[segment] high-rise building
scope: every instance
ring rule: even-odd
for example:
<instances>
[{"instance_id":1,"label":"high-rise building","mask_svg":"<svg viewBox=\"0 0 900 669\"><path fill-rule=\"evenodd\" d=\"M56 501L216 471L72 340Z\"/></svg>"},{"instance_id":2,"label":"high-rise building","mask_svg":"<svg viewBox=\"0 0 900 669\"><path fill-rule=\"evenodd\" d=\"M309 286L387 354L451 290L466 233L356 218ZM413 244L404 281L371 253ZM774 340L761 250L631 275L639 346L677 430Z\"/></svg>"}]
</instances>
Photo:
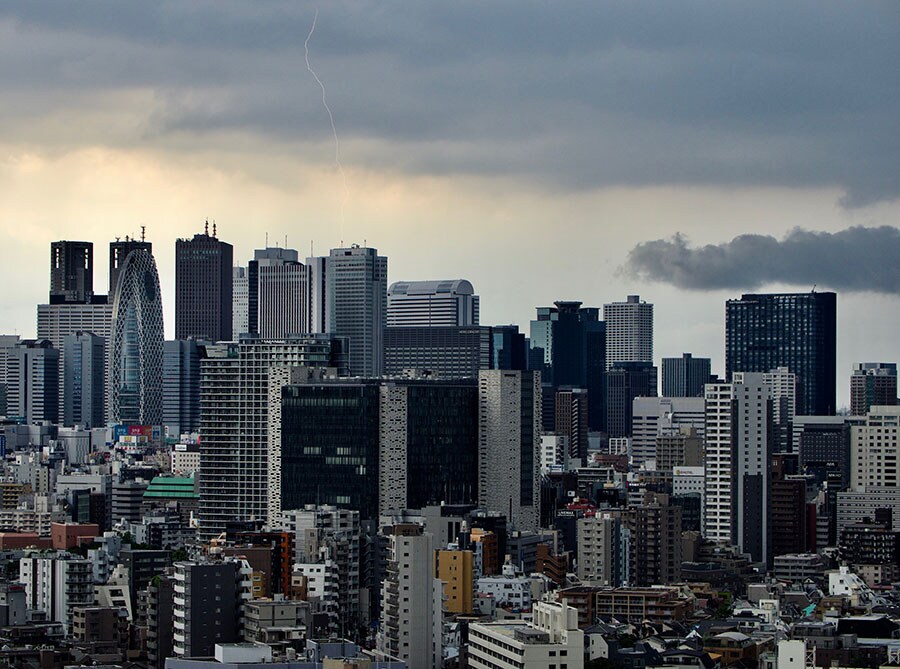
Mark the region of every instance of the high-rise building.
<instances>
[{"instance_id":1,"label":"high-rise building","mask_svg":"<svg viewBox=\"0 0 900 669\"><path fill-rule=\"evenodd\" d=\"M479 296L475 295L473 285L465 279L435 281L403 281L392 283L387 292L387 310L386 321L387 327L447 326L479 326Z\"/></svg>"},{"instance_id":2,"label":"high-rise building","mask_svg":"<svg viewBox=\"0 0 900 669\"><path fill-rule=\"evenodd\" d=\"M629 295L625 302L615 302L603 305L603 318L606 323L607 340L606 361L606 368L610 369L620 362L653 362L653 305L640 300L639 295Z\"/></svg>"},{"instance_id":3,"label":"high-rise building","mask_svg":"<svg viewBox=\"0 0 900 669\"><path fill-rule=\"evenodd\" d=\"M900 474L897 469L900 464L900 405L872 406L866 415L864 424L851 426L851 487L858 492L866 492L873 489L887 489L900 490Z\"/></svg>"},{"instance_id":4,"label":"high-rise building","mask_svg":"<svg viewBox=\"0 0 900 669\"><path fill-rule=\"evenodd\" d=\"M157 269L152 253L145 248L137 248L129 253L117 268L118 278L113 304L112 330L109 347L109 420L116 423L162 426L162 365L164 336L162 308Z\"/></svg>"},{"instance_id":5,"label":"high-rise building","mask_svg":"<svg viewBox=\"0 0 900 669\"><path fill-rule=\"evenodd\" d=\"M139 240L126 236L123 241L118 238L109 244L109 282L108 301L111 305L114 301L115 295L119 281L119 276L123 268L128 255L133 251L138 250L143 250L152 254L152 243L145 241L142 233L142 239Z\"/></svg>"},{"instance_id":6,"label":"high-rise building","mask_svg":"<svg viewBox=\"0 0 900 669\"><path fill-rule=\"evenodd\" d=\"M71 631L74 615L74 609L79 606L90 606L94 601L94 591L91 577L92 569L92 562L66 552L28 555L19 561L19 579L25 587L27 609L39 609L45 611L49 620L63 623Z\"/></svg>"},{"instance_id":7,"label":"high-rise building","mask_svg":"<svg viewBox=\"0 0 900 669\"><path fill-rule=\"evenodd\" d=\"M648 492L640 505L630 507L624 515L630 532L630 584L639 587L647 587L681 582L682 545L681 541L682 527L682 507L670 503L669 495Z\"/></svg>"},{"instance_id":8,"label":"high-rise building","mask_svg":"<svg viewBox=\"0 0 900 669\"><path fill-rule=\"evenodd\" d=\"M396 525L389 529L387 573L382 586L381 622L377 642L379 651L405 661L410 669L440 669L442 657L442 582L434 577L434 554L432 534L423 533L420 525Z\"/></svg>"},{"instance_id":9,"label":"high-rise building","mask_svg":"<svg viewBox=\"0 0 900 669\"><path fill-rule=\"evenodd\" d=\"M685 353L679 358L663 358L661 371L662 381L662 395L666 397L703 397L705 384L710 381L711 371L711 360L707 358L695 358L689 353Z\"/></svg>"},{"instance_id":10,"label":"high-rise building","mask_svg":"<svg viewBox=\"0 0 900 669\"><path fill-rule=\"evenodd\" d=\"M706 405L705 452L704 537L733 544L760 562L770 562L769 476L771 417L771 391L759 373L735 373L733 383L707 384L705 392Z\"/></svg>"},{"instance_id":11,"label":"high-rise building","mask_svg":"<svg viewBox=\"0 0 900 669\"><path fill-rule=\"evenodd\" d=\"M541 375L536 371L488 370L479 372L479 438L478 497L479 505L488 510L505 514L510 525L521 531L538 529L540 514L540 491Z\"/></svg>"},{"instance_id":12,"label":"high-rise building","mask_svg":"<svg viewBox=\"0 0 900 669\"><path fill-rule=\"evenodd\" d=\"M215 341L226 341L232 339L233 315L233 246L216 238L215 223L212 236L208 235L208 223L204 234L195 234L192 239L177 239L175 253L175 338L181 340L191 338Z\"/></svg>"},{"instance_id":13,"label":"high-rise building","mask_svg":"<svg viewBox=\"0 0 900 669\"><path fill-rule=\"evenodd\" d=\"M779 367L763 374L763 382L770 388L773 408L772 412L773 426L773 452L788 452L792 451L793 429L793 423L796 412L796 402L797 376L786 367Z\"/></svg>"},{"instance_id":14,"label":"high-rise building","mask_svg":"<svg viewBox=\"0 0 900 669\"><path fill-rule=\"evenodd\" d=\"M525 334L519 332L518 325L491 326L492 336L492 358L491 369L526 370L528 363L528 355Z\"/></svg>"},{"instance_id":15,"label":"high-rise building","mask_svg":"<svg viewBox=\"0 0 900 669\"><path fill-rule=\"evenodd\" d=\"M300 367L334 368L337 373L346 373L346 341L322 335L312 335L273 341L250 337L242 339L237 343L225 343L206 346L202 353L200 371L200 416L201 446L200 507L201 535L208 537L223 532L228 521L264 520L268 518L270 501L268 493L270 456L269 423L270 384L281 378L275 371Z\"/></svg>"},{"instance_id":16,"label":"high-rise building","mask_svg":"<svg viewBox=\"0 0 900 669\"><path fill-rule=\"evenodd\" d=\"M794 450L799 455L799 473L813 477L813 481L820 486L827 481L836 482L841 489L849 487L851 472L850 461L851 439L851 425L843 416L827 417L797 417L794 424L795 443Z\"/></svg>"},{"instance_id":17,"label":"high-rise building","mask_svg":"<svg viewBox=\"0 0 900 669\"><path fill-rule=\"evenodd\" d=\"M896 405L898 401L897 364L882 362L865 362L855 364L850 380L850 409L852 415L864 416L872 406L887 406Z\"/></svg>"},{"instance_id":18,"label":"high-rise building","mask_svg":"<svg viewBox=\"0 0 900 669\"><path fill-rule=\"evenodd\" d=\"M695 429L699 438L703 439L705 422L705 403L703 397L636 397L632 403L632 463L638 465L657 456L657 440L661 435L679 431L682 428L690 427Z\"/></svg>"},{"instance_id":19,"label":"high-rise building","mask_svg":"<svg viewBox=\"0 0 900 669\"><path fill-rule=\"evenodd\" d=\"M20 339L19 335L0 335L0 415L7 416L7 397L8 393L7 376L7 358L9 353L9 349L13 348L19 343Z\"/></svg>"},{"instance_id":20,"label":"high-rise building","mask_svg":"<svg viewBox=\"0 0 900 669\"><path fill-rule=\"evenodd\" d=\"M636 397L657 397L657 369L652 363L633 361L631 362L620 362L608 369L606 376L607 386L607 431L610 437L631 437L633 428L633 402Z\"/></svg>"},{"instance_id":21,"label":"high-rise building","mask_svg":"<svg viewBox=\"0 0 900 669\"><path fill-rule=\"evenodd\" d=\"M21 340L17 345L7 350L6 368L7 404L7 415L21 417L28 425L43 421L57 422L59 415L59 351L47 340Z\"/></svg>"},{"instance_id":22,"label":"high-rise building","mask_svg":"<svg viewBox=\"0 0 900 669\"><path fill-rule=\"evenodd\" d=\"M332 249L326 263L326 331L349 340L350 373L355 376L373 377L382 375L384 365L384 330L386 326L387 284L387 257L378 255L377 249L354 245L350 247Z\"/></svg>"},{"instance_id":23,"label":"high-rise building","mask_svg":"<svg viewBox=\"0 0 900 669\"><path fill-rule=\"evenodd\" d=\"M193 339L183 340L177 339L164 342L162 379L163 387L163 424L168 435L177 438L182 434L198 432L200 427L200 361L204 344Z\"/></svg>"},{"instance_id":24,"label":"high-rise building","mask_svg":"<svg viewBox=\"0 0 900 669\"><path fill-rule=\"evenodd\" d=\"M579 579L593 585L617 587L629 581L630 532L623 522L618 512L599 512L594 515L577 519L577 572Z\"/></svg>"},{"instance_id":25,"label":"high-rise building","mask_svg":"<svg viewBox=\"0 0 900 669\"><path fill-rule=\"evenodd\" d=\"M491 328L480 326L404 326L386 328L384 336L384 372L387 376L400 374L409 369L419 369L431 371L441 378L476 378L479 370L491 368Z\"/></svg>"},{"instance_id":26,"label":"high-rise building","mask_svg":"<svg viewBox=\"0 0 900 669\"><path fill-rule=\"evenodd\" d=\"M92 242L74 241L59 241L51 243L50 299L50 303L71 302L84 304L90 302L93 295L93 246Z\"/></svg>"},{"instance_id":27,"label":"high-rise building","mask_svg":"<svg viewBox=\"0 0 900 669\"><path fill-rule=\"evenodd\" d=\"M557 435L565 437L569 449L567 461L579 462L583 465L586 460L588 449L588 426L589 400L587 390L582 388L562 388L557 391L555 397L555 431Z\"/></svg>"},{"instance_id":28,"label":"high-rise building","mask_svg":"<svg viewBox=\"0 0 900 669\"><path fill-rule=\"evenodd\" d=\"M556 301L553 307L537 307L537 320L530 321L530 333L529 368L540 372L543 386L542 428L546 433L555 430L555 391L561 387L578 387L587 389L589 397L589 410L588 423L591 430L601 430L605 428L606 408L604 377L606 366L606 326L599 318L599 309L592 307L582 307L579 301Z\"/></svg>"},{"instance_id":29,"label":"high-rise building","mask_svg":"<svg viewBox=\"0 0 900 669\"><path fill-rule=\"evenodd\" d=\"M254 251L254 258L248 265L248 319L249 331L267 339L281 339L310 332L307 307L308 292L306 267L298 259L298 252L293 249L276 247Z\"/></svg>"},{"instance_id":30,"label":"high-rise building","mask_svg":"<svg viewBox=\"0 0 900 669\"><path fill-rule=\"evenodd\" d=\"M247 267L236 266L232 268L232 339L238 340L241 334L250 334L249 317L249 273Z\"/></svg>"},{"instance_id":31,"label":"high-rise building","mask_svg":"<svg viewBox=\"0 0 900 669\"><path fill-rule=\"evenodd\" d=\"M787 367L789 371L797 375L797 399L796 413L800 415L834 415L836 407L836 294L828 291L794 294L745 294L738 300L727 300L726 305L726 381L731 381L735 372L768 372L779 367Z\"/></svg>"},{"instance_id":32,"label":"high-rise building","mask_svg":"<svg viewBox=\"0 0 900 669\"><path fill-rule=\"evenodd\" d=\"M87 428L102 427L106 425L105 414L107 396L105 383L106 371L105 340L90 332L77 332L64 337L64 398L63 423L67 426L82 425Z\"/></svg>"}]
</instances>

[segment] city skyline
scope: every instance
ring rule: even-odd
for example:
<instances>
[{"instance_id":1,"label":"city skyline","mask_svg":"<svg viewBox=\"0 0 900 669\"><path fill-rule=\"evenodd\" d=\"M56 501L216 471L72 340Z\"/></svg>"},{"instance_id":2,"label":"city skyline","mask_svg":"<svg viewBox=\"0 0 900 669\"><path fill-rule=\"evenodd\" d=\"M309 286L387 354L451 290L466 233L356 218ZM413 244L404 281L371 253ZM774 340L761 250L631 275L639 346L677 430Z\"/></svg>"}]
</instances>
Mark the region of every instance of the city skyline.
<instances>
[{"instance_id":1,"label":"city skyline","mask_svg":"<svg viewBox=\"0 0 900 669\"><path fill-rule=\"evenodd\" d=\"M331 3L322 8L312 35L313 4L251 9L239 4L150 7L110 12L107 7L9 6L0 10L3 45L0 83L9 94L0 136L1 261L10 290L2 302L6 329L32 336L35 304L45 299L47 245L59 239L85 239L101 245L117 236L146 234L156 242L167 337L174 334L174 239L194 234L208 217L244 264L268 240L297 248L302 258L356 242L391 257L389 281L466 278L482 297L482 323L527 323L537 305L575 299L594 307L635 293L656 305L656 359L689 353L712 358L714 372L724 370L724 302L746 292L803 292L813 288L838 291L838 404L850 403L844 378L858 361L897 359L899 273L883 262L859 262L858 225L886 243L860 242L859 248L897 254L900 187L891 139L897 132L896 9L894 3L799 5L788 10L774 2L735 7L706 2L687 9L612 2L556 8L507 4L442 8ZM673 258L694 269L713 253L729 262L776 248L798 261L798 272L743 261L724 290L722 266L710 262L700 290L684 290L685 277L672 270ZM339 141L340 168L318 84L304 65L304 41L308 36L309 61L326 87ZM814 240L842 251L816 273ZM746 30L777 23L784 31Z\"/></svg>"}]
</instances>

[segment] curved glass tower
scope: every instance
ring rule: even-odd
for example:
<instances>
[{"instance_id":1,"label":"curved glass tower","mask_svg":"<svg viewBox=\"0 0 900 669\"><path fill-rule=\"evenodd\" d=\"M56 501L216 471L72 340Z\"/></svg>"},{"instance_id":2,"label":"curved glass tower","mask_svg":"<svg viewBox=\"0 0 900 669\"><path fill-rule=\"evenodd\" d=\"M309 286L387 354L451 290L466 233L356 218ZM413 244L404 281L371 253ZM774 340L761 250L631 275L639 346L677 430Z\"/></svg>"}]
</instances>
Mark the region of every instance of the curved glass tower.
<instances>
[{"instance_id":1,"label":"curved glass tower","mask_svg":"<svg viewBox=\"0 0 900 669\"><path fill-rule=\"evenodd\" d=\"M120 269L114 298L110 353L110 419L113 423L151 425L162 425L162 369L164 332L158 273L152 253L146 249L136 249L129 253Z\"/></svg>"}]
</instances>

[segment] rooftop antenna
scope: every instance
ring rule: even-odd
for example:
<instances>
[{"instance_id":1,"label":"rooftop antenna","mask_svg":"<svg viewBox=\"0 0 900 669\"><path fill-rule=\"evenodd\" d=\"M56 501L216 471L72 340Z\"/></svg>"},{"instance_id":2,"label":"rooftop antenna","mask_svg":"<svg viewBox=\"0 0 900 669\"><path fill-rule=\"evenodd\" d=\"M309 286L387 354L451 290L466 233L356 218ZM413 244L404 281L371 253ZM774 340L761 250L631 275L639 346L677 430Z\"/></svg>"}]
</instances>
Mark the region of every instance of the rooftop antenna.
<instances>
[{"instance_id":1,"label":"rooftop antenna","mask_svg":"<svg viewBox=\"0 0 900 669\"><path fill-rule=\"evenodd\" d=\"M267 249L268 247L268 232L266 232L265 235L265 245Z\"/></svg>"},{"instance_id":2,"label":"rooftop antenna","mask_svg":"<svg viewBox=\"0 0 900 669\"><path fill-rule=\"evenodd\" d=\"M216 229L216 222L214 218L213 223L213 238L216 238L217 234Z\"/></svg>"},{"instance_id":3,"label":"rooftop antenna","mask_svg":"<svg viewBox=\"0 0 900 669\"><path fill-rule=\"evenodd\" d=\"M815 293L815 291L817 284L814 284L811 291L813 293Z\"/></svg>"},{"instance_id":4,"label":"rooftop antenna","mask_svg":"<svg viewBox=\"0 0 900 669\"><path fill-rule=\"evenodd\" d=\"M209 230L209 222L208 217L205 221L204 234L208 236Z\"/></svg>"},{"instance_id":5,"label":"rooftop antenna","mask_svg":"<svg viewBox=\"0 0 900 669\"><path fill-rule=\"evenodd\" d=\"M141 242L145 242L145 230L146 226L142 224L141 229Z\"/></svg>"},{"instance_id":6,"label":"rooftop antenna","mask_svg":"<svg viewBox=\"0 0 900 669\"><path fill-rule=\"evenodd\" d=\"M284 246L286 250L288 246L288 237L286 233L284 240Z\"/></svg>"}]
</instances>

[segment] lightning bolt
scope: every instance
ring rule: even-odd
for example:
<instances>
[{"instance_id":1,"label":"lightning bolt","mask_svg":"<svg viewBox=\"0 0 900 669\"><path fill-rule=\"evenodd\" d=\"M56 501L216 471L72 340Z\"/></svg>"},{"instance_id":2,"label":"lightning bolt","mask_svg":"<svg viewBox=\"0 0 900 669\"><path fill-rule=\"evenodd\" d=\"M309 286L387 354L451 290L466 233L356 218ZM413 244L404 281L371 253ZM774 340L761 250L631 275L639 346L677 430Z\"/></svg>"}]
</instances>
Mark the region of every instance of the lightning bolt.
<instances>
[{"instance_id":1,"label":"lightning bolt","mask_svg":"<svg viewBox=\"0 0 900 669\"><path fill-rule=\"evenodd\" d=\"M304 43L306 68L313 77L321 89L321 96L322 104L327 113L330 123L333 135L334 147L334 162L341 176L344 190L341 206L341 238L343 239L346 206L349 198L349 189L345 172L340 159L340 151L339 140L333 115L326 98L326 87L310 64L309 55L309 43L314 33L317 24L318 12L318 7L316 7L314 18L310 31Z\"/></svg>"}]
</instances>

